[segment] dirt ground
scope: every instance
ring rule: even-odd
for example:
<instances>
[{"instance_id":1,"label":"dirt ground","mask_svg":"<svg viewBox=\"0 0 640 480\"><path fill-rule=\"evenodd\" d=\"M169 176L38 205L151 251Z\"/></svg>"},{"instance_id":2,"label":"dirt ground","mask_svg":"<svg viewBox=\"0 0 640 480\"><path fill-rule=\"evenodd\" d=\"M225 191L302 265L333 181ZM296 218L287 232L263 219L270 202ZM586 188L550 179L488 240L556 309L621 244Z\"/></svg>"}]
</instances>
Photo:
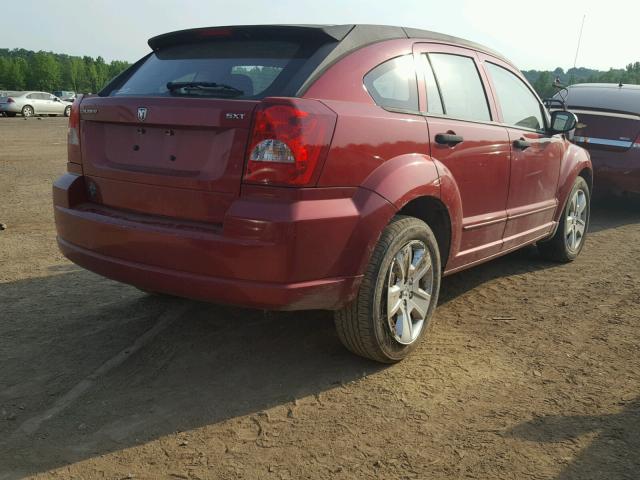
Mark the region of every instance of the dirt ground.
<instances>
[{"instance_id":1,"label":"dirt ground","mask_svg":"<svg viewBox=\"0 0 640 480\"><path fill-rule=\"evenodd\" d=\"M0 118L0 221L8 226L0 235L0 478L153 479L313 478L520 479L640 479L640 206L622 203L596 206L587 245L577 262L565 265L544 262L532 247L444 280L439 307L430 334L407 361L385 368L348 354L338 342L329 312L270 313L150 296L80 269L63 258L56 249L50 197L51 181L66 169L66 121L62 118L30 119Z\"/></svg>"}]
</instances>

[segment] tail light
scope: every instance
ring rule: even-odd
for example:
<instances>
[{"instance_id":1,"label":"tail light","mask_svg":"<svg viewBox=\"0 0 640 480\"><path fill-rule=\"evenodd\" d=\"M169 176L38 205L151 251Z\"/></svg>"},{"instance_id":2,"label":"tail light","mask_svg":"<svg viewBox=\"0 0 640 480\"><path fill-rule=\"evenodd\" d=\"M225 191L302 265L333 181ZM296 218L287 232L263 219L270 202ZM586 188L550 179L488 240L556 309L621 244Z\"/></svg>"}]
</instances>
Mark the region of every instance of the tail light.
<instances>
[{"instance_id":1,"label":"tail light","mask_svg":"<svg viewBox=\"0 0 640 480\"><path fill-rule=\"evenodd\" d=\"M72 163L81 164L80 136L80 104L82 99L82 95L78 95L71 107L68 126L68 162Z\"/></svg>"},{"instance_id":2,"label":"tail light","mask_svg":"<svg viewBox=\"0 0 640 480\"><path fill-rule=\"evenodd\" d=\"M305 99L287 99L274 98L265 100L256 108L253 126L249 144L247 162L244 178L244 182L273 185L306 186L313 184L317 178L320 167L327 155L335 127L337 117L335 113L318 101Z\"/></svg>"},{"instance_id":3,"label":"tail light","mask_svg":"<svg viewBox=\"0 0 640 480\"><path fill-rule=\"evenodd\" d=\"M15 103L15 101L12 97L8 97L6 103Z\"/></svg>"}]
</instances>

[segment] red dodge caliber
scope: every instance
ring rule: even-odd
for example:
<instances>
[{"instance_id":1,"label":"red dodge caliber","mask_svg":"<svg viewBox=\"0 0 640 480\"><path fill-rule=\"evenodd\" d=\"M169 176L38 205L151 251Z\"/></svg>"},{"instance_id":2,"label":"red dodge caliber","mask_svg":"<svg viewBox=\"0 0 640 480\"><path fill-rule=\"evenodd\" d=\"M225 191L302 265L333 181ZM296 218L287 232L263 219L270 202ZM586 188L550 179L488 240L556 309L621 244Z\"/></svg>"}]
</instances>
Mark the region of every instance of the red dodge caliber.
<instances>
[{"instance_id":1,"label":"red dodge caliber","mask_svg":"<svg viewBox=\"0 0 640 480\"><path fill-rule=\"evenodd\" d=\"M148 41L152 51L115 79L97 95L76 99L69 123L67 173L55 182L53 192L59 249L74 262L101 275L151 291L203 300L268 309L334 309L338 336L354 353L382 362L400 361L414 348L426 330L437 302L441 277L536 242L543 256L560 261L572 261L583 247L588 226L592 170L587 151L567 141L564 134L575 128L575 115L561 110L549 115L521 73L507 59L475 43L432 32L399 27L360 25L330 26L247 26L194 29L161 35Z\"/></svg>"}]
</instances>

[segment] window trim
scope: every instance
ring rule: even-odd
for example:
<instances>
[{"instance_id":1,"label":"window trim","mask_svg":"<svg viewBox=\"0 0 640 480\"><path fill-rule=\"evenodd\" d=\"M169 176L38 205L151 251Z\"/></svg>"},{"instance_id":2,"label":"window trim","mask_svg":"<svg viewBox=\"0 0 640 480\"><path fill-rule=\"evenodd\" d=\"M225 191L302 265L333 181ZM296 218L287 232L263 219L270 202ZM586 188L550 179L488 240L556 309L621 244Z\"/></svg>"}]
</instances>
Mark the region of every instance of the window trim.
<instances>
[{"instance_id":1,"label":"window trim","mask_svg":"<svg viewBox=\"0 0 640 480\"><path fill-rule=\"evenodd\" d=\"M505 127L505 125L501 123L494 120L486 121L455 117L453 116L434 113L428 112L421 112L421 115L426 118L432 117L441 119L445 119L454 121L471 123L475 124L501 127Z\"/></svg>"},{"instance_id":2,"label":"window trim","mask_svg":"<svg viewBox=\"0 0 640 480\"><path fill-rule=\"evenodd\" d=\"M420 52L419 55L421 58L424 56L428 64L435 82L438 95L440 99L440 105L442 109L443 113L442 115L447 115L446 106L443 99L439 81L437 77L429 56L428 52ZM424 81L426 108L428 113L429 103L429 97L427 89L427 82L425 77L423 80Z\"/></svg>"},{"instance_id":3,"label":"window trim","mask_svg":"<svg viewBox=\"0 0 640 480\"><path fill-rule=\"evenodd\" d=\"M506 71L522 83L525 88L532 94L533 98L537 101L543 121L544 125L542 129L535 129L518 125L514 125L504 122L504 115L501 102L496 89L494 80L487 68L485 69L489 83L490 82L495 94L495 98L496 106L499 110L502 121L498 123L506 127L540 134L547 134L549 130L548 120L546 112L546 109L535 92L530 85L517 75L510 69L490 60L483 60L483 64L487 63Z\"/></svg>"}]
</instances>

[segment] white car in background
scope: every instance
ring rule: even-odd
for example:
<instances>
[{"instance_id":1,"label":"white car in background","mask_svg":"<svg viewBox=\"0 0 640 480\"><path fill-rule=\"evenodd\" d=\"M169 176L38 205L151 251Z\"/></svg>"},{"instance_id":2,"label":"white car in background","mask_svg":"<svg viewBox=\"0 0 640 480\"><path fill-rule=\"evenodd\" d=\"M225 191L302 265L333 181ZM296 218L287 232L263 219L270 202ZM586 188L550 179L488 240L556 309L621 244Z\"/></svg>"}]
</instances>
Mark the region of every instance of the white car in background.
<instances>
[{"instance_id":1,"label":"white car in background","mask_svg":"<svg viewBox=\"0 0 640 480\"><path fill-rule=\"evenodd\" d=\"M0 112L10 117L20 114L25 117L30 117L36 115L63 115L69 117L72 103L62 100L56 96L49 93L36 91L24 91L22 92L6 92L6 95L0 96Z\"/></svg>"}]
</instances>

